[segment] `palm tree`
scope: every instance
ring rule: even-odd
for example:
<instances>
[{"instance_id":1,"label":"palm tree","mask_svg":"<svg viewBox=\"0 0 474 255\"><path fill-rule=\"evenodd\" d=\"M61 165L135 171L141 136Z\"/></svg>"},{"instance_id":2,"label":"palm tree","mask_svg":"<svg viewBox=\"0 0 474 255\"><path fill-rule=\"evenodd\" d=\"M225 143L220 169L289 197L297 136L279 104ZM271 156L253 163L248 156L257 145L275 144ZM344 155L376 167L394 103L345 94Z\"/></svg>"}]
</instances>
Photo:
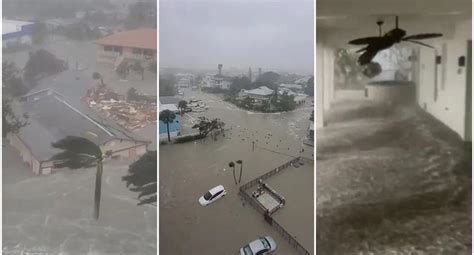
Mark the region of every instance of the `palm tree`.
<instances>
[{"instance_id":1,"label":"palm tree","mask_svg":"<svg viewBox=\"0 0 474 255\"><path fill-rule=\"evenodd\" d=\"M237 160L236 163L239 164L240 164L241 168L240 167L239 179L238 183L242 182L241 181L242 173L243 165L243 161L241 160Z\"/></svg>"},{"instance_id":2,"label":"palm tree","mask_svg":"<svg viewBox=\"0 0 474 255\"><path fill-rule=\"evenodd\" d=\"M234 162L230 162L229 164L230 165L228 166L233 168L233 173L235 184L237 184L236 176L235 175L235 166Z\"/></svg>"},{"instance_id":3,"label":"palm tree","mask_svg":"<svg viewBox=\"0 0 474 255\"><path fill-rule=\"evenodd\" d=\"M167 126L168 141L171 142L169 127L169 123L172 123L176 117L175 113L169 110L164 110L160 112L159 116L159 120L166 124Z\"/></svg>"},{"instance_id":4,"label":"palm tree","mask_svg":"<svg viewBox=\"0 0 474 255\"><path fill-rule=\"evenodd\" d=\"M178 109L182 110L181 111L182 114L184 110L187 106L187 102L185 100L181 100L178 104Z\"/></svg>"},{"instance_id":5,"label":"palm tree","mask_svg":"<svg viewBox=\"0 0 474 255\"><path fill-rule=\"evenodd\" d=\"M100 73L96 72L95 71L92 75L92 78L95 80L99 80L100 78L101 85L104 85L103 78L103 77Z\"/></svg>"},{"instance_id":6,"label":"palm tree","mask_svg":"<svg viewBox=\"0 0 474 255\"><path fill-rule=\"evenodd\" d=\"M97 221L99 217L99 213L101 193L101 180L103 169L103 160L104 156L99 146L93 142L85 138L74 136L68 136L52 144L53 147L63 151L50 158L54 161L54 166L59 168L66 167L72 169L77 169L91 166L95 164L97 169L96 174L96 180L94 200L94 217Z\"/></svg>"},{"instance_id":7,"label":"palm tree","mask_svg":"<svg viewBox=\"0 0 474 255\"><path fill-rule=\"evenodd\" d=\"M156 196L157 188L157 151L149 151L146 153L136 161L129 166L128 174L121 179L126 182L126 186L128 187L132 185L131 191L139 192L138 198L140 201L138 205L154 203L157 201L157 194ZM142 197L147 197L143 199Z\"/></svg>"}]
</instances>

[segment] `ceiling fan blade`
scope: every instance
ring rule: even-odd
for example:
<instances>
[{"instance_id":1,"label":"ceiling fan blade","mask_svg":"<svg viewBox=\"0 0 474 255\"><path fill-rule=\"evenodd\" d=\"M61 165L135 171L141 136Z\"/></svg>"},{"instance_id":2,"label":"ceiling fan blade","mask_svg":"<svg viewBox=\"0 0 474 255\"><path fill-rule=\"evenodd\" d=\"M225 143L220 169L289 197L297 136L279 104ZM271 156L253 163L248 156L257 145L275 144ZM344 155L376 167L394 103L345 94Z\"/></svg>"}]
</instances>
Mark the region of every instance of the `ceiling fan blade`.
<instances>
[{"instance_id":1,"label":"ceiling fan blade","mask_svg":"<svg viewBox=\"0 0 474 255\"><path fill-rule=\"evenodd\" d=\"M378 52L379 51L367 51L361 55L358 59L359 66L360 65L364 65L369 64Z\"/></svg>"},{"instance_id":2,"label":"ceiling fan blade","mask_svg":"<svg viewBox=\"0 0 474 255\"><path fill-rule=\"evenodd\" d=\"M440 33L423 33L425 34L420 34L408 36L402 39L403 40L411 40L415 39L416 40L427 39L440 37L443 35Z\"/></svg>"},{"instance_id":3,"label":"ceiling fan blade","mask_svg":"<svg viewBox=\"0 0 474 255\"><path fill-rule=\"evenodd\" d=\"M353 40L349 41L349 44L357 45L361 45L373 43L379 40L383 37L366 37L364 38L360 38Z\"/></svg>"},{"instance_id":4,"label":"ceiling fan blade","mask_svg":"<svg viewBox=\"0 0 474 255\"><path fill-rule=\"evenodd\" d=\"M420 42L411 40L405 40L405 41L421 45L427 47L434 49L434 47L430 45Z\"/></svg>"}]
</instances>

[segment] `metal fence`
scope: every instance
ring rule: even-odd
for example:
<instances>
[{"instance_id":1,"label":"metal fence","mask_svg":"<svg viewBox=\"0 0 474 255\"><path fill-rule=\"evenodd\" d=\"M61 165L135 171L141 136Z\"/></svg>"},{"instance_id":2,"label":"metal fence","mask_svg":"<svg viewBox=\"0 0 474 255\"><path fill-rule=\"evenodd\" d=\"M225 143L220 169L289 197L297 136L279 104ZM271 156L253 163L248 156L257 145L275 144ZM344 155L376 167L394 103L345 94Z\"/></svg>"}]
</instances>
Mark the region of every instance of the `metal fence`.
<instances>
[{"instance_id":1,"label":"metal fence","mask_svg":"<svg viewBox=\"0 0 474 255\"><path fill-rule=\"evenodd\" d=\"M254 179L241 186L239 189L239 193L244 199L246 201L256 209L259 213L263 215L266 221L273 226L288 243L300 254L305 255L311 254L292 236L273 218L268 210L261 205L258 201L254 199L248 194L246 190L255 185L260 181L266 179L287 168L292 164L301 160L299 156L298 158L293 159L282 165Z\"/></svg>"}]
</instances>

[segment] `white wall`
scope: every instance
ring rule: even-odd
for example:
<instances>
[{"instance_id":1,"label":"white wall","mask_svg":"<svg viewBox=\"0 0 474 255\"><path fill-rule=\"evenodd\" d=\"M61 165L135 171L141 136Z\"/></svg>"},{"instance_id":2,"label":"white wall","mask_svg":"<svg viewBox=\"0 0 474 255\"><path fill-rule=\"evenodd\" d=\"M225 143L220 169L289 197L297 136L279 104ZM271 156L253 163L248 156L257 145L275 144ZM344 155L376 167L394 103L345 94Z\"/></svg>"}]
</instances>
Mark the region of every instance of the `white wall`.
<instances>
[{"instance_id":1,"label":"white wall","mask_svg":"<svg viewBox=\"0 0 474 255\"><path fill-rule=\"evenodd\" d=\"M331 104L334 100L335 96L334 83L334 72L335 50L331 47L321 41L317 42L316 55L317 66L316 67L316 102L316 127L319 128L324 126L324 112L330 109Z\"/></svg>"},{"instance_id":2,"label":"white wall","mask_svg":"<svg viewBox=\"0 0 474 255\"><path fill-rule=\"evenodd\" d=\"M467 41L471 38L471 30L470 19L457 24L453 38L438 42L436 46L439 55L443 55L443 47L445 47L445 56L442 60L442 64L438 65L437 85L438 91L437 99L435 101L435 82L436 78L435 69L435 51L425 47L420 48L419 53L418 69L419 71L417 95L419 105L435 117L444 123L457 133L464 139L468 139L465 134L465 121L466 113L465 109L466 101L466 83L467 49ZM466 67L458 67L458 58L462 56L466 56Z\"/></svg>"}]
</instances>

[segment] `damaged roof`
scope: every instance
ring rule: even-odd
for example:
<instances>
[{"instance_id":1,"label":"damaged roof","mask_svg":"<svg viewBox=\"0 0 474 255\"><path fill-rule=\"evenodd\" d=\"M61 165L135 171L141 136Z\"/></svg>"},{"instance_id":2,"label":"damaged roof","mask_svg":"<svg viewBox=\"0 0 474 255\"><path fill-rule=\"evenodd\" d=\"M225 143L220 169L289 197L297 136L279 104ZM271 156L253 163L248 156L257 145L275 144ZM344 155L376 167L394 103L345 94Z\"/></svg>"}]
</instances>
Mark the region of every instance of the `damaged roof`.
<instances>
[{"instance_id":1,"label":"damaged roof","mask_svg":"<svg viewBox=\"0 0 474 255\"><path fill-rule=\"evenodd\" d=\"M144 141L140 141L133 138L92 118L67 102L62 95L52 90L45 93L36 93L23 98L24 100L16 107L16 111L23 113L27 113L29 117L27 121L28 125L22 128L18 134L20 138L29 148L38 160L49 160L51 157L59 151L51 146L52 143L67 136L80 136L88 139L99 145L101 145L111 140L118 139L137 141L147 143Z\"/></svg>"}]
</instances>

